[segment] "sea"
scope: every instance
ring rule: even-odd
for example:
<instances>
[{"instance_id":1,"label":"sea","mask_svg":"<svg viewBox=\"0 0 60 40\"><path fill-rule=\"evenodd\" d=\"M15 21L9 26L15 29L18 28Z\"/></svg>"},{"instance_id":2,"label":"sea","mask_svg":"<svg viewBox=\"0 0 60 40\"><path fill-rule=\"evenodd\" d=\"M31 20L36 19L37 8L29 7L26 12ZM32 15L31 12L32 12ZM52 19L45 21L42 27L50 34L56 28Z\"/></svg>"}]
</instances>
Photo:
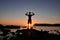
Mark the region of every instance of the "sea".
<instances>
[{"instance_id":1,"label":"sea","mask_svg":"<svg viewBox=\"0 0 60 40\"><path fill-rule=\"evenodd\" d=\"M59 27L57 26L35 26L34 29L41 31L48 31L50 33L59 34L60 32L60 25Z\"/></svg>"},{"instance_id":2,"label":"sea","mask_svg":"<svg viewBox=\"0 0 60 40\"><path fill-rule=\"evenodd\" d=\"M47 32L52 33L56 34L60 33L60 27L54 26L33 26L33 29L35 29L39 31L49 31ZM11 32L16 32L16 30L20 30L25 29L27 28L22 28L22 27L19 29L11 29Z\"/></svg>"},{"instance_id":3,"label":"sea","mask_svg":"<svg viewBox=\"0 0 60 40\"><path fill-rule=\"evenodd\" d=\"M33 29L35 29L39 31L48 31L48 33L59 34L60 32L60 27L54 26L33 26ZM25 29L27 28L22 28L22 27L18 29L10 29L12 33L13 32L17 32L15 31ZM2 34L2 32L0 30L0 34Z\"/></svg>"}]
</instances>

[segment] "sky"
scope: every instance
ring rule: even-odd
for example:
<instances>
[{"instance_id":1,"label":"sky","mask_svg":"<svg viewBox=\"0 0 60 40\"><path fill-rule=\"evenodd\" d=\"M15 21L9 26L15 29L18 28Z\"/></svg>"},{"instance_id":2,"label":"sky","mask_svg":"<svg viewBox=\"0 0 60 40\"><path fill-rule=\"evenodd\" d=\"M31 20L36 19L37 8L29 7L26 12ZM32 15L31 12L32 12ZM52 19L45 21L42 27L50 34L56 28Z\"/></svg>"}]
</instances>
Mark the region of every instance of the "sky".
<instances>
[{"instance_id":1,"label":"sky","mask_svg":"<svg viewBox=\"0 0 60 40\"><path fill-rule=\"evenodd\" d=\"M7 25L26 25L27 23L28 17L24 14L27 12L34 12L35 14L32 18L33 25L35 23L49 23L53 24L56 23L60 23L60 0L0 0L0 24Z\"/></svg>"}]
</instances>

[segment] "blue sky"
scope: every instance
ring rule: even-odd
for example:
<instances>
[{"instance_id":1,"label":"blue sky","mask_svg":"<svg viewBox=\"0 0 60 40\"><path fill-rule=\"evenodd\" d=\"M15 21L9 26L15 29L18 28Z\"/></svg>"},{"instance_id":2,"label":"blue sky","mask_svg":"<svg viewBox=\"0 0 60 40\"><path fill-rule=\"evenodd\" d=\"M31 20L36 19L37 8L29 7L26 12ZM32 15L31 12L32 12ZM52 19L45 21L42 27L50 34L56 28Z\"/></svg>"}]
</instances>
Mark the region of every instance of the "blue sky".
<instances>
[{"instance_id":1,"label":"blue sky","mask_svg":"<svg viewBox=\"0 0 60 40\"><path fill-rule=\"evenodd\" d=\"M4 24L15 24L13 23L17 24L21 24L21 26L24 22L27 23L27 16L25 16L25 13L30 11L35 13L35 17L34 15L33 18L32 18L35 24L36 23L60 23L60 0L0 0L0 25L1 23Z\"/></svg>"}]
</instances>

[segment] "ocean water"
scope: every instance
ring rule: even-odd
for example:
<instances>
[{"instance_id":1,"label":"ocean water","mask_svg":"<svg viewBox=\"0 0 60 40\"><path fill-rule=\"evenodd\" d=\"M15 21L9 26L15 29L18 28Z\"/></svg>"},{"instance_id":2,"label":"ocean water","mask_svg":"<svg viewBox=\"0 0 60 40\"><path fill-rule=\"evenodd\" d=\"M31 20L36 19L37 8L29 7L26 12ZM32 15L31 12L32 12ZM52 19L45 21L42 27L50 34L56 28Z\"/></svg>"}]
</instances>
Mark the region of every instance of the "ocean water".
<instances>
[{"instance_id":1,"label":"ocean water","mask_svg":"<svg viewBox=\"0 0 60 40\"><path fill-rule=\"evenodd\" d=\"M60 27L55 27L51 26L47 27L49 26L33 26L33 29L35 29L39 31L49 31L47 32L56 34L60 33ZM15 31L25 29L27 28L22 28L22 27L18 29L11 29L10 28L11 32L17 32ZM0 33L1 34L2 34L1 30Z\"/></svg>"},{"instance_id":2,"label":"ocean water","mask_svg":"<svg viewBox=\"0 0 60 40\"><path fill-rule=\"evenodd\" d=\"M49 33L58 33L56 34L60 33L60 27L54 26L56 27L52 26L47 27L49 26L35 26L34 29L41 31L41 30L44 31L49 31Z\"/></svg>"}]
</instances>

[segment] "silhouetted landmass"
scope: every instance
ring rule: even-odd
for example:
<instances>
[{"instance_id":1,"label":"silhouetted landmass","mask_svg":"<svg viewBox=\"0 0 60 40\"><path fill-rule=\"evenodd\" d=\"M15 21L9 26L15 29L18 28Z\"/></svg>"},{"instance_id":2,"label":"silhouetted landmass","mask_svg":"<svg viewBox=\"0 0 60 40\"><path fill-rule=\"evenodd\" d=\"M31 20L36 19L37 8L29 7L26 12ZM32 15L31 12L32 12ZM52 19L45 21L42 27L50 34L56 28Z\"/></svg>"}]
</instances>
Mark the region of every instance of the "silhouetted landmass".
<instances>
[{"instance_id":1,"label":"silhouetted landmass","mask_svg":"<svg viewBox=\"0 0 60 40\"><path fill-rule=\"evenodd\" d=\"M15 29L16 28L20 28L20 26L13 25L9 25L3 26L1 23L0 25L0 29L7 28Z\"/></svg>"},{"instance_id":2,"label":"silhouetted landmass","mask_svg":"<svg viewBox=\"0 0 60 40\"><path fill-rule=\"evenodd\" d=\"M34 24L34 26L58 26L59 28L60 24Z\"/></svg>"},{"instance_id":3,"label":"silhouetted landmass","mask_svg":"<svg viewBox=\"0 0 60 40\"><path fill-rule=\"evenodd\" d=\"M16 32L11 32L10 31L8 32L8 31L3 31L4 32L6 33L0 34L0 40L60 40L60 32L59 35L56 34L53 34L54 33L50 34L48 33L48 31L42 31L42 30L41 31L35 30L35 29L30 29L30 30L29 29L24 29L24 30L17 30ZM6 30L5 28L4 30ZM1 31L2 31L2 30Z\"/></svg>"}]
</instances>

